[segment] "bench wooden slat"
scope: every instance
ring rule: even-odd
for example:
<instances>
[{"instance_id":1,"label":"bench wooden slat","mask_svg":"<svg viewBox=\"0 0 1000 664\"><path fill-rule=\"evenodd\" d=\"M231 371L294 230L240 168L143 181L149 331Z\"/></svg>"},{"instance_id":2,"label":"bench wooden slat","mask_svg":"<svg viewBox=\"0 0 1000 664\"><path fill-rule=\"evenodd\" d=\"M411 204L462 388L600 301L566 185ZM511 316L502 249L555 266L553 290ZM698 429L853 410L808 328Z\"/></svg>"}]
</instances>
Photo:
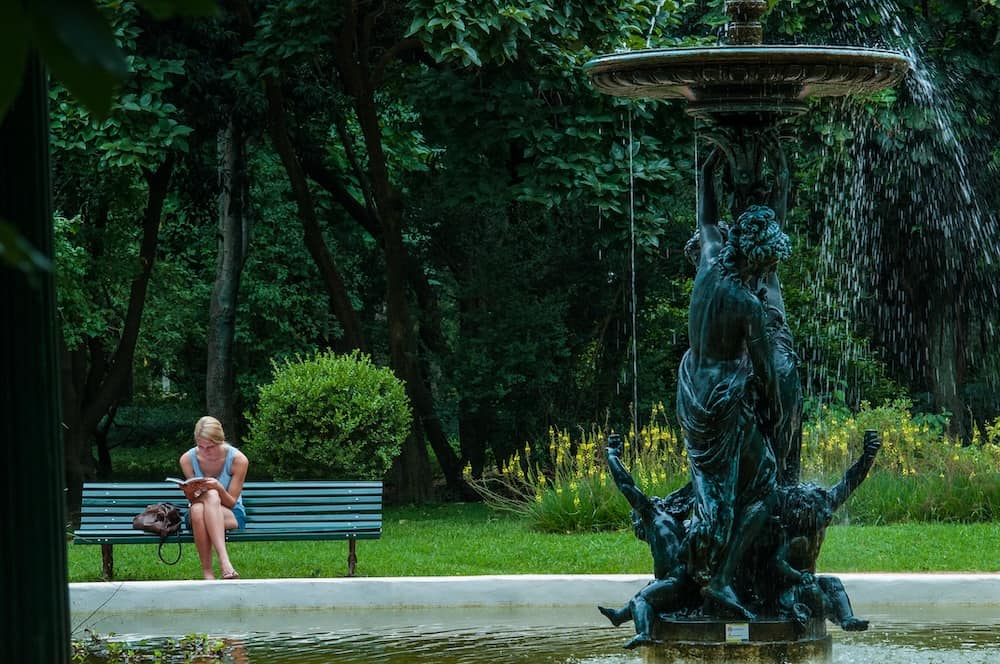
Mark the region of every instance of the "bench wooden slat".
<instances>
[{"instance_id":1,"label":"bench wooden slat","mask_svg":"<svg viewBox=\"0 0 1000 664\"><path fill-rule=\"evenodd\" d=\"M331 519L317 520L315 516L299 516L286 519L263 519L247 520L247 525L242 530L249 530L255 528L261 529L266 528L277 533L286 530L300 530L311 528L318 531L355 528L363 524L374 527L382 527L382 518L375 518L371 515L360 515L356 518L348 517L339 517L335 520ZM144 532L132 528L132 519L119 518L102 521L93 521L83 524L74 532L79 533L89 532L97 530L123 530L133 534ZM238 536L241 530L233 530L228 532ZM187 528L181 526L181 532L187 532ZM159 537L148 532L151 537Z\"/></svg>"},{"instance_id":2,"label":"bench wooden slat","mask_svg":"<svg viewBox=\"0 0 1000 664\"><path fill-rule=\"evenodd\" d=\"M333 495L327 496L305 495L261 496L244 490L243 498L245 503L248 496L253 496L254 502L261 505L327 504L356 504L361 505L368 504L381 505L381 500L379 496L343 496ZM131 496L121 496L114 498L100 498L88 497L84 499L82 506L102 506L119 504L136 505L151 502L149 501L183 503L187 501L186 497L180 491L169 493L152 493L138 494Z\"/></svg>"},{"instance_id":3,"label":"bench wooden slat","mask_svg":"<svg viewBox=\"0 0 1000 664\"><path fill-rule=\"evenodd\" d=\"M226 541L275 541L346 540L351 544L348 562L349 575L353 575L355 562L354 541L360 539L379 539L382 531L382 482L352 481L254 482L244 483L243 500L248 517L245 529L226 531ZM74 534L73 544L100 544L104 553L104 576L110 579L113 574L113 558L110 547L114 544L158 543L158 536L132 529L132 519L148 505L161 502L172 502L184 511L187 507L184 495L175 485L163 482L149 483L92 483L84 485L81 524ZM182 527L180 542L192 542L191 533ZM176 536L170 536L169 542L177 541Z\"/></svg>"},{"instance_id":4,"label":"bench wooden slat","mask_svg":"<svg viewBox=\"0 0 1000 664\"><path fill-rule=\"evenodd\" d=\"M381 512L382 502L366 502L362 503L333 501L318 503L314 501L295 500L282 503L272 502L260 502L255 499L248 501L244 495L244 506L247 511L253 510L260 513L272 512L279 513L296 513L312 511L339 512ZM183 510L188 508L185 501L158 499L135 501L117 501L113 503L92 503L82 506L81 515L93 515L122 513L138 514L150 503L171 502Z\"/></svg>"},{"instance_id":5,"label":"bench wooden slat","mask_svg":"<svg viewBox=\"0 0 1000 664\"><path fill-rule=\"evenodd\" d=\"M283 518L311 517L348 518L370 518L381 515L381 510L367 509L359 510L325 509L321 506L311 506L291 511L286 509L251 507L245 510L247 514L247 518L252 520L265 519L273 521L279 521ZM130 507L125 506L96 511L89 511L81 513L81 524L119 520L131 522L134 516L146 506ZM188 507L178 505L182 514L186 512Z\"/></svg>"},{"instance_id":6,"label":"bench wooden slat","mask_svg":"<svg viewBox=\"0 0 1000 664\"><path fill-rule=\"evenodd\" d=\"M300 489L332 489L337 491L359 489L381 489L382 485L380 481L303 480L287 481L260 481L248 480L243 485L248 488L267 490ZM152 481L150 482L87 482L85 488L90 492L107 490L122 491L140 490L149 489L176 488L172 483L161 481Z\"/></svg>"},{"instance_id":7,"label":"bench wooden slat","mask_svg":"<svg viewBox=\"0 0 1000 664\"><path fill-rule=\"evenodd\" d=\"M252 494L261 499L270 500L288 498L340 498L362 500L375 500L381 498L381 492L373 490L356 490L348 492L327 490L323 491L318 490L302 491L289 489L282 491L265 491L244 486L244 494ZM147 496L162 497L171 497L185 499L181 488L171 485L167 488L153 489L147 489L140 491L125 491L117 492L104 490L87 494L86 499L91 500L101 501L116 500L139 500Z\"/></svg>"},{"instance_id":8,"label":"bench wooden slat","mask_svg":"<svg viewBox=\"0 0 1000 664\"><path fill-rule=\"evenodd\" d=\"M381 531L335 532L323 532L311 531L298 533L294 532L283 532L280 538L276 538L272 532L265 530L260 531L243 531L237 534L227 534L227 542L302 541L337 541L372 540L381 538ZM160 542L156 536L131 531L130 533L110 531L112 533L95 533L87 537L85 541L73 541L77 544L110 545L125 544L145 544L156 545ZM193 537L189 534L182 533L180 537L180 543L193 543ZM169 538L167 544L172 544L178 541L175 535Z\"/></svg>"},{"instance_id":9,"label":"bench wooden slat","mask_svg":"<svg viewBox=\"0 0 1000 664\"><path fill-rule=\"evenodd\" d=\"M334 526L327 528L321 524L307 523L275 527L263 524L239 530L227 531L226 536L229 541L239 541L249 534L269 533L272 540L281 541L285 539L285 534L299 536L310 533L326 536L339 533L349 537L361 532L370 533L381 533L381 524L376 522ZM159 541L159 536L135 530L122 524L110 524L103 527L89 527L74 532L74 544L94 544L93 538L111 539L115 540L129 538L145 543L155 543ZM180 531L182 537L190 537L190 531L184 529ZM173 539L176 535L170 535L169 540Z\"/></svg>"}]
</instances>

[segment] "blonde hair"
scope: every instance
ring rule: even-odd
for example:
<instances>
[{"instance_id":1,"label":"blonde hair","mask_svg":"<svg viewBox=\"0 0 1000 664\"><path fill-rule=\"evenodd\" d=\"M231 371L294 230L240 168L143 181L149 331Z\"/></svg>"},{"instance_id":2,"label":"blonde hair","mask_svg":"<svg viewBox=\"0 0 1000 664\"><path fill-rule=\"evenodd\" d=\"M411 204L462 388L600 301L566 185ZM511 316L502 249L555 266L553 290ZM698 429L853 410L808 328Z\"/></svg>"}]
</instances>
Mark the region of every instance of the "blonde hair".
<instances>
[{"instance_id":1,"label":"blonde hair","mask_svg":"<svg viewBox=\"0 0 1000 664\"><path fill-rule=\"evenodd\" d=\"M223 445L225 441L224 431L221 422L217 419L210 416L204 416L197 421L194 430L194 438L196 443L200 439L208 440L217 445Z\"/></svg>"}]
</instances>

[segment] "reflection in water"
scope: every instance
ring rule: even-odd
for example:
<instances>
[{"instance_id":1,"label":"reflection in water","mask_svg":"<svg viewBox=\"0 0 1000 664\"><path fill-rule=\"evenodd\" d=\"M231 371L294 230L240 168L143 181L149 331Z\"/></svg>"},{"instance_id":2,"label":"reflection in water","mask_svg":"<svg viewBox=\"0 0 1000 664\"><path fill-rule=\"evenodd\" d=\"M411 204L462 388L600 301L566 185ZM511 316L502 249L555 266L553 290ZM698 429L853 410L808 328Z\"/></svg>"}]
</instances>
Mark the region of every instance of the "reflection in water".
<instances>
[{"instance_id":1,"label":"reflection in water","mask_svg":"<svg viewBox=\"0 0 1000 664\"><path fill-rule=\"evenodd\" d=\"M197 631L241 645L230 661L251 664L327 663L374 664L642 664L641 655L620 649L632 632L627 628L612 629L594 608L552 608L300 611L265 614L243 612L234 614L96 615L85 626L133 644L144 640L143 649L153 649L168 638ZM1000 646L995 633L1000 624L1000 607L952 608L900 608L868 610L859 606L858 614L872 619L873 628L869 632L845 633L833 627L834 663L845 664L873 662L919 664L983 664L1000 661ZM563 625L554 628L551 623L557 618Z\"/></svg>"},{"instance_id":2,"label":"reflection in water","mask_svg":"<svg viewBox=\"0 0 1000 664\"><path fill-rule=\"evenodd\" d=\"M335 633L327 635L302 635L294 637L274 633L255 643L250 652L253 662L349 662L353 664L423 662L439 664L492 663L564 663L640 664L641 660L632 653L622 653L618 639L611 640L596 627L575 628L571 639L562 629L555 635L551 626L512 630L455 630L438 626L426 626L384 635Z\"/></svg>"},{"instance_id":3,"label":"reflection in water","mask_svg":"<svg viewBox=\"0 0 1000 664\"><path fill-rule=\"evenodd\" d=\"M920 609L894 610L890 613L869 613L864 615L872 619L872 630L861 633L850 633L834 630L834 663L849 664L868 662L904 662L911 664L990 664L1000 661L1000 643L997 638L997 630L1000 625L1000 607L988 606L975 608L933 609Z\"/></svg>"}]
</instances>

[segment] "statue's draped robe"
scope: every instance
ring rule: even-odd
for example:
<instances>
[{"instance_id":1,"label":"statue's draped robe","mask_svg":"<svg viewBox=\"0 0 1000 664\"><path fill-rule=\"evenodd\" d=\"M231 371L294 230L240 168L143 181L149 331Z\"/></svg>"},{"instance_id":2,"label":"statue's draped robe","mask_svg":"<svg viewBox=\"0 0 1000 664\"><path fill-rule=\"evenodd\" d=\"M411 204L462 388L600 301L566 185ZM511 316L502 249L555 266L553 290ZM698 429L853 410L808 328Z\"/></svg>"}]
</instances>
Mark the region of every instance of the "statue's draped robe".
<instances>
[{"instance_id":1,"label":"statue's draped robe","mask_svg":"<svg viewBox=\"0 0 1000 664\"><path fill-rule=\"evenodd\" d=\"M688 534L690 572L699 584L706 584L720 563L733 532L734 521L738 521L744 507L765 497L774 488L776 465L772 447L760 431L755 414L755 401L752 391L752 370L749 357L744 356L729 375L711 385L699 380L694 353L689 349L680 364L677 403L678 418L684 432L692 483L695 490L694 508Z\"/></svg>"},{"instance_id":2,"label":"statue's draped robe","mask_svg":"<svg viewBox=\"0 0 1000 664\"><path fill-rule=\"evenodd\" d=\"M769 306L767 310L767 331L774 350L774 365L777 382L780 413L775 423L773 439L779 476L779 483L789 485L797 483L799 478L802 437L802 390L797 371L799 359L794 349L794 340L783 313L775 307Z\"/></svg>"}]
</instances>

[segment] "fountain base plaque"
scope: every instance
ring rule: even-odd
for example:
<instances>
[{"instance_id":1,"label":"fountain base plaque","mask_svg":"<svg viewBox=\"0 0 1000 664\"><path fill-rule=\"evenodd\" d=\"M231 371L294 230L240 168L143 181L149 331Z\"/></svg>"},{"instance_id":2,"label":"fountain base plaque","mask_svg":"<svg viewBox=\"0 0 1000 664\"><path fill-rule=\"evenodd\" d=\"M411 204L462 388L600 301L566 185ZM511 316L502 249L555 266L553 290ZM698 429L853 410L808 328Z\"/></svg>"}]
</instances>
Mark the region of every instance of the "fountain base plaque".
<instances>
[{"instance_id":1,"label":"fountain base plaque","mask_svg":"<svg viewBox=\"0 0 1000 664\"><path fill-rule=\"evenodd\" d=\"M791 664L808 663L824 664L832 661L832 638L826 631L825 621L811 621L804 630L791 621L769 620L750 622L707 620L690 620L662 619L657 621L653 636L659 643L641 648L643 659L647 664L698 664L712 662L736 662L754 664Z\"/></svg>"}]
</instances>

